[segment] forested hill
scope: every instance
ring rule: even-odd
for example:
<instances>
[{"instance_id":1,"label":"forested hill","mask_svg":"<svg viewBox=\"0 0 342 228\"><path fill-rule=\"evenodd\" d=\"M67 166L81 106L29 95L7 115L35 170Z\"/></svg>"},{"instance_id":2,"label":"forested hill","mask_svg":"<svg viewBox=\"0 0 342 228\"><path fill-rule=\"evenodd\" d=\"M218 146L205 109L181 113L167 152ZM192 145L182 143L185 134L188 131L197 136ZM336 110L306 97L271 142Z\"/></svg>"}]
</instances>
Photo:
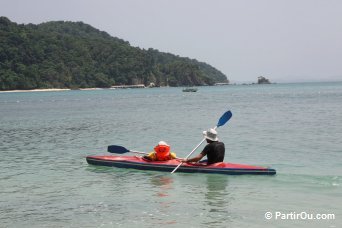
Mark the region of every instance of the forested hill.
<instances>
[{"instance_id":1,"label":"forested hill","mask_svg":"<svg viewBox=\"0 0 342 228\"><path fill-rule=\"evenodd\" d=\"M108 34L81 22L66 22L62 21L42 23L38 25L30 24L25 25L12 22L7 17L0 17L0 90L25 89L48 88L71 88L108 87L115 85L148 84L153 83L157 86L167 86L211 85L218 82L227 82L226 76L216 69L205 63L193 59L185 58L151 49L146 50L130 46L128 42L118 38L112 37Z\"/></svg>"}]
</instances>

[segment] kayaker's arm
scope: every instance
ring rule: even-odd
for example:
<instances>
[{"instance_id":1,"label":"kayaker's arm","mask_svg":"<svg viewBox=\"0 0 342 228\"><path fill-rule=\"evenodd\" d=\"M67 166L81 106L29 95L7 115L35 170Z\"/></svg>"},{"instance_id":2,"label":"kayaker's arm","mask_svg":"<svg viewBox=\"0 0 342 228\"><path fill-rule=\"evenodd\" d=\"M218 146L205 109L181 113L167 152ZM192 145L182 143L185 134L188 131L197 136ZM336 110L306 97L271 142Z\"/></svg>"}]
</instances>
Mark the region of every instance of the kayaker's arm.
<instances>
[{"instance_id":1,"label":"kayaker's arm","mask_svg":"<svg viewBox=\"0 0 342 228\"><path fill-rule=\"evenodd\" d=\"M184 159L183 162L197 162L201 160L205 155L204 155L201 153L196 156L192 158Z\"/></svg>"},{"instance_id":2,"label":"kayaker's arm","mask_svg":"<svg viewBox=\"0 0 342 228\"><path fill-rule=\"evenodd\" d=\"M148 153L147 155L143 156L143 158L150 161L154 161L157 160L155 152L151 151L153 152Z\"/></svg>"}]
</instances>

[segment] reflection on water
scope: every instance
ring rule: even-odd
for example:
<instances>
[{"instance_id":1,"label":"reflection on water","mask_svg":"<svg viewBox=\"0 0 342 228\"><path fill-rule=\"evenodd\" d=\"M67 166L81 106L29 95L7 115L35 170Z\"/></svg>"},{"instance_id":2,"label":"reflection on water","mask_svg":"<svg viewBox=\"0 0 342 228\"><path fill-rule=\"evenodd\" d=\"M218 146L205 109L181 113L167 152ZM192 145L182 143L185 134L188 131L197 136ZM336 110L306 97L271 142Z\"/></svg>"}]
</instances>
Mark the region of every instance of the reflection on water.
<instances>
[{"instance_id":1,"label":"reflection on water","mask_svg":"<svg viewBox=\"0 0 342 228\"><path fill-rule=\"evenodd\" d=\"M207 221L202 224L208 227L208 225L218 227L226 227L230 219L229 206L232 200L232 196L227 189L228 185L228 177L223 175L207 175L207 190L205 194L205 198L204 202L206 203L207 212L206 216L208 217Z\"/></svg>"},{"instance_id":2,"label":"reflection on water","mask_svg":"<svg viewBox=\"0 0 342 228\"><path fill-rule=\"evenodd\" d=\"M169 193L168 193L172 188L173 179L171 177L167 176L154 176L151 180L152 185L156 186L157 188L157 196L161 197L165 197L169 195Z\"/></svg>"},{"instance_id":3,"label":"reflection on water","mask_svg":"<svg viewBox=\"0 0 342 228\"><path fill-rule=\"evenodd\" d=\"M157 225L161 225L162 226L176 224L177 222L171 215L172 207L176 202L171 199L170 194L174 189L173 186L174 179L172 177L161 174L162 175L157 175L151 176L151 184L154 189L155 194L156 198L156 207L154 210L157 216L154 221Z\"/></svg>"}]
</instances>

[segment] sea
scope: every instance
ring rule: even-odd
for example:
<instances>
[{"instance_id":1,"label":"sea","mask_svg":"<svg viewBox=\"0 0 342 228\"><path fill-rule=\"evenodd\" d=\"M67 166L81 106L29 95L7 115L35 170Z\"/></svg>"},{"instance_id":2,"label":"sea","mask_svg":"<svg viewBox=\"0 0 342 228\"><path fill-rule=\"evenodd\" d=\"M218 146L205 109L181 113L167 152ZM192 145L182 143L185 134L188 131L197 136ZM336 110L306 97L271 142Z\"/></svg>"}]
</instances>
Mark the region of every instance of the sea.
<instances>
[{"instance_id":1,"label":"sea","mask_svg":"<svg viewBox=\"0 0 342 228\"><path fill-rule=\"evenodd\" d=\"M56 92L24 92L0 93L0 227L171 227L263 227L342 227L342 82L304 83L259 85L238 85L198 87L198 91L191 93L182 92L182 88L110 89L85 91L79 90ZM119 145L131 150L150 152L159 141L166 141L178 157L186 157L203 138L202 132L215 126L221 115L229 109L233 115L225 125L218 128L218 137L226 146L225 162L263 166L277 169L277 174L273 176L174 173L95 166L87 164L86 155L115 155L107 152L107 145ZM193 153L199 154L204 144Z\"/></svg>"}]
</instances>

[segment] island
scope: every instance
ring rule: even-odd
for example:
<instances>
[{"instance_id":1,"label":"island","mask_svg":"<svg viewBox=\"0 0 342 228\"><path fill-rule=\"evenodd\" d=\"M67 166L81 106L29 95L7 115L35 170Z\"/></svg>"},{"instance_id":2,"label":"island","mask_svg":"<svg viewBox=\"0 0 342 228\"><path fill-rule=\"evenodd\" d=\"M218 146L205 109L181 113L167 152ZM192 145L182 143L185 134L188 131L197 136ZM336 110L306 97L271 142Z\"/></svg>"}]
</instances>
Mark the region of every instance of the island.
<instances>
[{"instance_id":1,"label":"island","mask_svg":"<svg viewBox=\"0 0 342 228\"><path fill-rule=\"evenodd\" d=\"M271 82L269 81L270 80L262 76L259 76L258 78L258 82L256 83L261 84L271 84Z\"/></svg>"},{"instance_id":2,"label":"island","mask_svg":"<svg viewBox=\"0 0 342 228\"><path fill-rule=\"evenodd\" d=\"M18 24L5 17L0 17L1 44L0 49L0 90L66 89L103 88L132 86L139 85L139 87L184 86L192 86L213 85L217 83L225 83L229 82L226 76L221 71L206 63L193 59L159 51L153 48L145 49L131 46L128 42L108 34L82 22L54 21L37 24Z\"/></svg>"}]
</instances>

